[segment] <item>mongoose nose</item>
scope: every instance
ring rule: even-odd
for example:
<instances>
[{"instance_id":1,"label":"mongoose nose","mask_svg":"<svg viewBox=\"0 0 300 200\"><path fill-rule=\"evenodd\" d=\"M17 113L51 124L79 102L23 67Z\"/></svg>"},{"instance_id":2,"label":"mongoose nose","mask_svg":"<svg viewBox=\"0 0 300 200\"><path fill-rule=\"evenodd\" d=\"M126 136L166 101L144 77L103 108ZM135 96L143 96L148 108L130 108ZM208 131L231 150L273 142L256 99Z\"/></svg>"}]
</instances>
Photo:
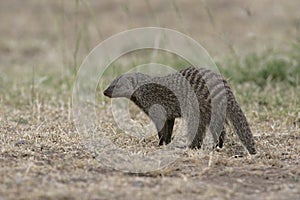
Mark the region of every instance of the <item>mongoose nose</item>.
<instances>
[{"instance_id":1,"label":"mongoose nose","mask_svg":"<svg viewBox=\"0 0 300 200\"><path fill-rule=\"evenodd\" d=\"M111 97L111 92L107 89L105 90L104 90L103 94L108 97Z\"/></svg>"}]
</instances>

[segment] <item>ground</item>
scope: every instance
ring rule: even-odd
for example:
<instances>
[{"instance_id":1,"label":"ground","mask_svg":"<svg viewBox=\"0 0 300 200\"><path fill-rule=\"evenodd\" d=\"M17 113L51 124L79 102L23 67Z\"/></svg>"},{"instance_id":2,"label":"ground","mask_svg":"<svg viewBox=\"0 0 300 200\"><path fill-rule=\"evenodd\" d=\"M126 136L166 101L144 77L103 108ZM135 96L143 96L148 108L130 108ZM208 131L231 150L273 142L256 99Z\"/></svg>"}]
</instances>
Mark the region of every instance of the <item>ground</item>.
<instances>
[{"instance_id":1,"label":"ground","mask_svg":"<svg viewBox=\"0 0 300 200\"><path fill-rule=\"evenodd\" d=\"M72 113L72 88L76 78L75 73L83 59L94 46L113 34L132 28L144 26L161 26L175 29L186 33L204 45L218 63L226 63L229 56L241 61L248 52L258 53L271 49L289 51L299 33L299 1L295 0L288 1L270 0L245 2L237 1L223 2L217 1L188 1L184 3L177 1L167 1L163 4L158 1L53 1L44 2L29 0L23 6L17 1L0 1L0 149L0 199L298 199L300 195L300 168L300 110L299 81L272 81L270 77L262 85L249 81L235 81L235 71L227 67L228 62L219 68L226 68L226 74L240 104L246 115L251 127L258 151L257 155L248 156L244 151L232 128L228 126L228 135L223 148L210 153L204 153L198 150L185 150L177 160L161 169L145 173L127 173L110 168L86 146L84 136L77 132ZM159 149L156 135L141 141L127 135L121 130L117 128L112 114L110 101L102 96L102 90L111 79L108 75L97 93L97 110L99 123L109 138L123 148L142 151ZM150 122L137 108L132 105L131 111L142 121ZM296 59L290 63L300 62ZM254 66L259 70L260 65Z\"/></svg>"}]
</instances>

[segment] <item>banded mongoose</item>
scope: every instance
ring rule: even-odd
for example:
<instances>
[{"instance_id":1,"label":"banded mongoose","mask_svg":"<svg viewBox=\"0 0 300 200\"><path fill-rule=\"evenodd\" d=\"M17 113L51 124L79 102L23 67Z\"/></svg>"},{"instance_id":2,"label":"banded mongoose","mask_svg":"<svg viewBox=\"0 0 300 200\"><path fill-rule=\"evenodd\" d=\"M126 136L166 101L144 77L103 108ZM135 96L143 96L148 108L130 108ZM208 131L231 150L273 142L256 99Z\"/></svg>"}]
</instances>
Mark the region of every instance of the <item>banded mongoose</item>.
<instances>
[{"instance_id":1,"label":"banded mongoose","mask_svg":"<svg viewBox=\"0 0 300 200\"><path fill-rule=\"evenodd\" d=\"M194 92L196 99L198 110L193 107L194 110L199 111L196 133L189 147L192 148L201 148L202 143L209 124L211 123L209 129L214 136L219 136L213 140L219 147L223 146L225 134L224 125L227 121L231 122L239 138L250 154L255 154L256 152L253 136L246 118L235 98L231 88L225 78L218 73L207 68L193 67L189 67L178 72L170 74L166 76L158 77L154 77L141 73L131 73L122 75L114 79L109 86L104 92L104 95L111 98L124 97L131 100L149 116L156 126L158 133L159 141L159 145L167 144L171 142L173 127L175 118L183 117L182 108L188 105L186 101L192 98L186 91L188 87ZM219 108L222 103L225 104L224 120L212 122L212 113L213 104ZM151 111L152 105L159 105L163 107L165 116L162 116L161 111ZM222 119L220 112L215 114Z\"/></svg>"}]
</instances>

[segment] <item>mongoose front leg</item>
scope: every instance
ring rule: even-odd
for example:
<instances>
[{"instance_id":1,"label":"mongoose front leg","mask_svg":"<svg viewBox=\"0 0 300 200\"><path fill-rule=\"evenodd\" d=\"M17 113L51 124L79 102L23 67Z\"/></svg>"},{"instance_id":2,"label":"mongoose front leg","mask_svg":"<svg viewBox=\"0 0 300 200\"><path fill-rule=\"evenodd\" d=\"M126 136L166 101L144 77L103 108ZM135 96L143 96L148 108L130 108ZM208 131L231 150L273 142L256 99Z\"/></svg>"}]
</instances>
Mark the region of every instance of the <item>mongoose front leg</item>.
<instances>
[{"instance_id":1,"label":"mongoose front leg","mask_svg":"<svg viewBox=\"0 0 300 200\"><path fill-rule=\"evenodd\" d=\"M219 137L218 146L220 148L222 148L224 143L226 134L225 128L223 125L223 128Z\"/></svg>"},{"instance_id":2,"label":"mongoose front leg","mask_svg":"<svg viewBox=\"0 0 300 200\"><path fill-rule=\"evenodd\" d=\"M158 130L159 141L159 145L168 144L171 142L172 133L175 119L167 119L165 122L164 127L160 130Z\"/></svg>"},{"instance_id":3,"label":"mongoose front leg","mask_svg":"<svg viewBox=\"0 0 300 200\"><path fill-rule=\"evenodd\" d=\"M165 144L169 144L171 141L171 140L173 129L175 119L168 119L165 124L167 127L166 126L166 131L164 135L163 134Z\"/></svg>"},{"instance_id":4,"label":"mongoose front leg","mask_svg":"<svg viewBox=\"0 0 300 200\"><path fill-rule=\"evenodd\" d=\"M163 135L164 135L166 131L165 132L166 126L165 126L160 130L158 130L159 144L160 146L163 145L164 140Z\"/></svg>"}]
</instances>

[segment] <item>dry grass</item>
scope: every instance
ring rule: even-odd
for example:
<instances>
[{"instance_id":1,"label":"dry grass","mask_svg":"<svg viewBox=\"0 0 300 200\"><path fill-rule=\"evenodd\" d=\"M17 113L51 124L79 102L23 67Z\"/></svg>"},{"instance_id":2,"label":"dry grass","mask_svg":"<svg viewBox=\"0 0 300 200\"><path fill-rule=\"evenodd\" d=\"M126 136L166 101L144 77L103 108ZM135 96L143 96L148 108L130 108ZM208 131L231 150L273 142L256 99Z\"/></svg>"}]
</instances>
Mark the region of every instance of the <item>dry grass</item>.
<instances>
[{"instance_id":1,"label":"dry grass","mask_svg":"<svg viewBox=\"0 0 300 200\"><path fill-rule=\"evenodd\" d=\"M74 70L85 54L101 39L128 28L149 25L160 25L185 31L197 39L201 38L209 49L217 55L225 49L234 50L248 46L250 50L257 50L248 44L281 44L288 30L291 37L296 34L299 15L297 11L298 0L290 1L284 4L277 0L270 8L270 12L265 12L265 6L274 1L265 0L263 4L257 3L250 4L233 1L230 5L210 0L207 8L193 0L183 5L176 1L162 6L156 0L149 4L131 1L106 3L78 1L78 27L73 23L75 18L76 2L68 3L54 2L42 3L29 0L22 10L16 1L0 1L0 29L1 33L0 48L0 174L0 199L297 199L300 195L300 172L299 168L300 156L300 83L293 86L285 82L269 82L263 88L250 82L232 83L238 99L251 124L259 154L251 157L247 156L239 157L234 156L243 152L240 142L230 128L224 148L211 154L200 155L199 151L188 150L173 163L160 170L143 174L124 173L105 166L83 143L83 137L76 132L71 113L71 92L74 80ZM157 149L157 137L151 137L142 142L126 135L114 126L109 101L99 98L98 112L101 125L112 139L121 146L133 150L147 151ZM261 37L265 32L266 25L270 25L271 42ZM104 19L110 13L116 14L110 18L116 25ZM229 34L228 40L220 39L220 33ZM146 9L152 9L153 13L148 12L149 16L142 15ZM217 13L210 21L207 12ZM247 38L247 33L254 31L255 37ZM194 4L203 8L200 13ZM12 16L13 12L19 12L19 16ZM285 10L290 10L289 15L285 15ZM132 108L135 115L140 113ZM241 34L245 40L238 39ZM279 17L275 11L280 10Z\"/></svg>"},{"instance_id":2,"label":"dry grass","mask_svg":"<svg viewBox=\"0 0 300 200\"><path fill-rule=\"evenodd\" d=\"M257 198L294 199L299 195L299 162L300 158L299 109L299 95L293 97L299 89L293 87L286 90L286 84L279 84L275 87L260 91L246 85L239 85L235 87L240 101L251 123L259 153L255 156L234 157L241 153L242 149L239 141L230 129L225 147L213 154L200 157L197 151L189 150L174 163L160 170L143 174L131 174L119 172L103 165L83 144L81 135L78 135L70 117L69 96L60 93L69 94L69 89L59 92L53 87L53 83L35 88L35 97L32 104L29 97L30 85L19 84L13 81L3 87L1 98L1 167L0 174L1 180L0 195L6 199L110 199L115 198L138 199L143 197L147 199L160 198L198 198L209 199L213 198L238 199L242 198L249 199ZM129 150L157 149L157 137L147 138L143 145L115 128L108 100L100 108L102 126L109 133L112 140ZM268 94L280 91L284 104L280 106L273 105L274 101ZM247 93L251 93L253 99L248 103ZM262 98L266 98L266 102L260 102ZM294 103L290 98L296 98Z\"/></svg>"}]
</instances>

